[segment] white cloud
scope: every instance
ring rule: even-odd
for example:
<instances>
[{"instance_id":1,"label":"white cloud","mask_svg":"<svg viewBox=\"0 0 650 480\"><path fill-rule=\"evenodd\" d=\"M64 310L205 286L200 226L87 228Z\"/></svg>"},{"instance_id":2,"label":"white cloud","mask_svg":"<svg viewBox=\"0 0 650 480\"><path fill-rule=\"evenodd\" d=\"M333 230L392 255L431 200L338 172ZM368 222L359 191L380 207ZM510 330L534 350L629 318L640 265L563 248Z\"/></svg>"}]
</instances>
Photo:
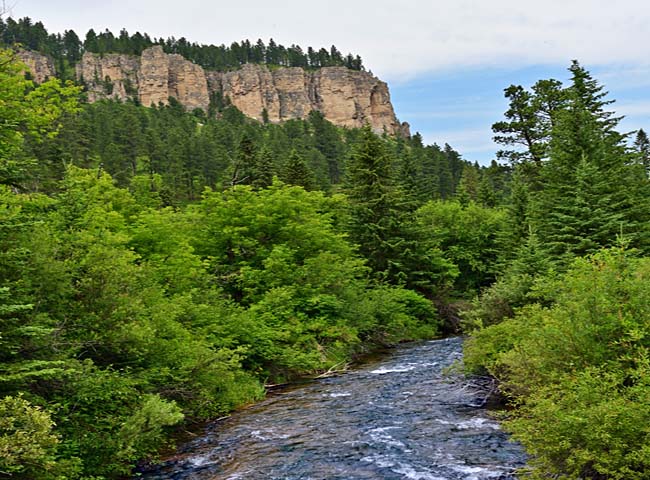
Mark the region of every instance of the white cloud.
<instances>
[{"instance_id":1,"label":"white cloud","mask_svg":"<svg viewBox=\"0 0 650 480\"><path fill-rule=\"evenodd\" d=\"M492 118L494 114L494 108L474 108L465 104L460 104L450 108L443 106L436 106L436 111L404 111L400 112L400 115L411 120L426 120L449 119L465 119L488 118Z\"/></svg>"},{"instance_id":2,"label":"white cloud","mask_svg":"<svg viewBox=\"0 0 650 480\"><path fill-rule=\"evenodd\" d=\"M627 117L650 117L650 100L641 100L633 102L615 102L613 109L618 114L623 115Z\"/></svg>"},{"instance_id":3,"label":"white cloud","mask_svg":"<svg viewBox=\"0 0 650 480\"><path fill-rule=\"evenodd\" d=\"M607 88L626 89L643 88L650 87L650 64L637 64L633 65L612 65L601 71L596 71L596 76Z\"/></svg>"},{"instance_id":4,"label":"white cloud","mask_svg":"<svg viewBox=\"0 0 650 480\"><path fill-rule=\"evenodd\" d=\"M428 144L436 143L441 146L447 143L462 154L468 159L472 159L472 153L491 153L495 151L495 145L491 140L492 131L488 126L484 128L437 130L421 132L424 142Z\"/></svg>"},{"instance_id":5,"label":"white cloud","mask_svg":"<svg viewBox=\"0 0 650 480\"><path fill-rule=\"evenodd\" d=\"M646 0L549 0L542 2L524 2L520 0L459 0L444 2L425 0L412 0L408 3L391 0L331 0L327 2L303 0L228 2L201 0L170 1L154 0L95 2L76 0L19 0L12 12L17 16L27 15L43 21L52 30L71 28L83 34L90 27L146 31L155 36L182 36L204 43L227 43L244 38L273 38L281 43L320 46L335 44L345 52L352 51L361 55L370 69L392 82L423 73L453 69L464 66L498 66L555 63L566 64L571 58L579 58L584 64L601 65L617 62L648 65L647 46L650 42L650 10Z\"/></svg>"}]
</instances>

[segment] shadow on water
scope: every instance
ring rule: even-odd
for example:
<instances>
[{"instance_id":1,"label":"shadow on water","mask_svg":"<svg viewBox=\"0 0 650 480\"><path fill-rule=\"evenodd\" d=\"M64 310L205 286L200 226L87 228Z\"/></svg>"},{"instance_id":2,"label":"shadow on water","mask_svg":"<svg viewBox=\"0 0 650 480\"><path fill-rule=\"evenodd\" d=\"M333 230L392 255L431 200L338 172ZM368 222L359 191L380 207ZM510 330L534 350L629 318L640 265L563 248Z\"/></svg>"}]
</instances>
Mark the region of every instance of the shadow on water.
<instances>
[{"instance_id":1,"label":"shadow on water","mask_svg":"<svg viewBox=\"0 0 650 480\"><path fill-rule=\"evenodd\" d=\"M281 479L328 479L499 480L514 479L514 470L524 465L525 456L520 446L512 443L483 407L488 393L484 386L457 376L444 374L443 370L461 357L462 338L451 338L398 347L390 356L365 365L344 375L319 380L274 394L262 402L208 426L204 435L182 446L173 459L143 474L141 478L152 480Z\"/></svg>"}]
</instances>

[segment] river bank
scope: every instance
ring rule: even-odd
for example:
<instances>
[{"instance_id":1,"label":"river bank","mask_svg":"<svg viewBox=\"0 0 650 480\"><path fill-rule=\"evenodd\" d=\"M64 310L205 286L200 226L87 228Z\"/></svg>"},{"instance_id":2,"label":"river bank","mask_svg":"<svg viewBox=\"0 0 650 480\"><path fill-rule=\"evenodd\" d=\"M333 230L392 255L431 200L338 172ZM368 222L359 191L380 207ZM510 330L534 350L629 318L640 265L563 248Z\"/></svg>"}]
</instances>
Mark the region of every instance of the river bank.
<instances>
[{"instance_id":1,"label":"river bank","mask_svg":"<svg viewBox=\"0 0 650 480\"><path fill-rule=\"evenodd\" d=\"M514 479L514 471L525 464L525 456L520 446L509 442L508 437L484 407L487 392L485 386L444 371L462 356L462 338L451 338L399 346L389 356L369 362L342 375L318 380L277 392L261 402L207 426L203 435L181 446L174 458L142 474L148 480L214 479L382 479L455 480Z\"/></svg>"}]
</instances>

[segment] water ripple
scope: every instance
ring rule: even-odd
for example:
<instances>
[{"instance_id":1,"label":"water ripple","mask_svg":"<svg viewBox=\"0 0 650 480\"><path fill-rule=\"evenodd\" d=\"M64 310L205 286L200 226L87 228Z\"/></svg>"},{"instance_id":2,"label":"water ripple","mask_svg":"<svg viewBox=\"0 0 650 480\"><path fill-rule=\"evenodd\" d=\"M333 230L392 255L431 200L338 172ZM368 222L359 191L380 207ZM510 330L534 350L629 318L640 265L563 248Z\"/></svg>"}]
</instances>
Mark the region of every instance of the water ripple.
<instances>
[{"instance_id":1,"label":"water ripple","mask_svg":"<svg viewBox=\"0 0 650 480\"><path fill-rule=\"evenodd\" d=\"M250 408L209 426L201 437L181 447L174 459L143 473L142 478L153 480L281 479L286 480L364 479L461 480L514 480L514 470L524 465L525 457L520 447L512 442L483 408L486 392L462 377L444 374L444 369L461 357L462 340L454 338L399 347L390 357L340 376L324 379L271 397Z\"/></svg>"}]
</instances>

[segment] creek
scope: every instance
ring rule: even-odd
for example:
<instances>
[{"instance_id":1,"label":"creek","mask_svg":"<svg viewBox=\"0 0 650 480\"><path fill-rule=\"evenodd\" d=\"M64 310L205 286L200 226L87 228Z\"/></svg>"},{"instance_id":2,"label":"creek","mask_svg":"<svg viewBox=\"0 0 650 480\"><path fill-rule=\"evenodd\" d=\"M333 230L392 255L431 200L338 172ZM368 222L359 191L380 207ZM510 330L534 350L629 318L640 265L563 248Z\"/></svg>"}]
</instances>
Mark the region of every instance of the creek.
<instances>
[{"instance_id":1,"label":"creek","mask_svg":"<svg viewBox=\"0 0 650 480\"><path fill-rule=\"evenodd\" d=\"M462 338L449 338L400 346L381 359L364 365L342 375L318 380L271 395L263 401L208 426L203 434L181 446L174 457L138 477L153 480L209 480L226 479L259 480L284 479L288 480L371 479L454 480L515 479L514 471L525 464L526 456L518 444L511 442L485 407L490 391L484 383L444 371L462 356Z\"/></svg>"}]
</instances>

